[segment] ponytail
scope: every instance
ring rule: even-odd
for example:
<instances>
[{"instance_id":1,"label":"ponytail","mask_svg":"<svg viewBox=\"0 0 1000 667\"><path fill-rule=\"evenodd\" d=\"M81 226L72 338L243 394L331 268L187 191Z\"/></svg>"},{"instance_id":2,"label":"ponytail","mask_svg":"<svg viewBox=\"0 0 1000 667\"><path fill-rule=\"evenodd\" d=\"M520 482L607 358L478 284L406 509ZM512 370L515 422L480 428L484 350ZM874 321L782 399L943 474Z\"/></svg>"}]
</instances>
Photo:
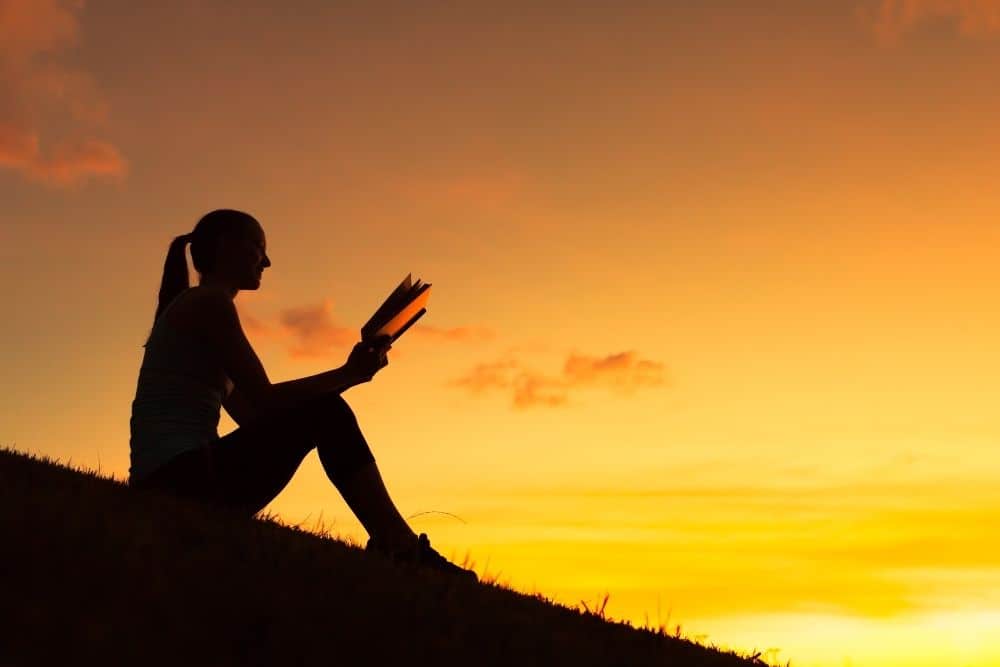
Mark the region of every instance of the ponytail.
<instances>
[{"instance_id":1,"label":"ponytail","mask_svg":"<svg viewBox=\"0 0 1000 667\"><path fill-rule=\"evenodd\" d=\"M191 233L178 236L171 242L165 262L158 303L154 318L154 325L166 307L184 290L190 287L189 275L185 251L185 247L190 241L192 262L200 277L213 269L219 244L224 238L244 232L249 225L259 225L255 218L245 212L232 209L217 209L202 216Z\"/></svg>"},{"instance_id":2,"label":"ponytail","mask_svg":"<svg viewBox=\"0 0 1000 667\"><path fill-rule=\"evenodd\" d=\"M168 304L182 291L190 287L188 267L184 248L191 239L190 233L175 237L169 247L165 262L159 295L158 305L154 317L154 324Z\"/></svg>"}]
</instances>

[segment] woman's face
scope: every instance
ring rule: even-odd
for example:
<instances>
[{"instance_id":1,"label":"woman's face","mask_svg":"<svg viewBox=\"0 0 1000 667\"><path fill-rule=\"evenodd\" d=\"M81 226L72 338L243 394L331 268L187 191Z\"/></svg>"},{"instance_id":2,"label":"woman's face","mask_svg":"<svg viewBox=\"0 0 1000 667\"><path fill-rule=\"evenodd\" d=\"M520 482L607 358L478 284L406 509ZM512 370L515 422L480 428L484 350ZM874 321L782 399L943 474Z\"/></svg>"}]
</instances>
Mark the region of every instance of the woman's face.
<instances>
[{"instance_id":1,"label":"woman's face","mask_svg":"<svg viewBox=\"0 0 1000 667\"><path fill-rule=\"evenodd\" d=\"M255 290L260 287L262 273L265 268L271 265L270 260L266 253L266 238L263 230L258 223L247 226L243 233L230 240L226 245L225 270L237 289Z\"/></svg>"}]
</instances>

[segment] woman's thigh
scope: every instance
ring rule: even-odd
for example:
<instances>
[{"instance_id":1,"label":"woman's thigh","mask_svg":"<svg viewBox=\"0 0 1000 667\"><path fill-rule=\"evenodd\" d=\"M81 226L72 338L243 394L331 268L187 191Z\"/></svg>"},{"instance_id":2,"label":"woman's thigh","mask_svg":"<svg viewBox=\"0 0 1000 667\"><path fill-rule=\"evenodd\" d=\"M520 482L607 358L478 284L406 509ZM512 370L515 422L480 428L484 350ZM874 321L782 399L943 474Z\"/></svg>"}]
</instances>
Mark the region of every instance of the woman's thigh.
<instances>
[{"instance_id":1,"label":"woman's thigh","mask_svg":"<svg viewBox=\"0 0 1000 667\"><path fill-rule=\"evenodd\" d=\"M241 427L213 442L209 448L216 493L223 503L254 513L266 506L286 486L305 457L314 448L319 446L320 460L328 476L335 484L344 476L374 458L360 430L352 409L339 394L332 393L317 397L281 414Z\"/></svg>"},{"instance_id":2,"label":"woman's thigh","mask_svg":"<svg viewBox=\"0 0 1000 667\"><path fill-rule=\"evenodd\" d=\"M243 426L209 444L208 449L215 500L221 504L239 509L251 515L261 510L285 488L305 457L315 446L315 440L302 429L290 427L279 421Z\"/></svg>"},{"instance_id":3,"label":"woman's thigh","mask_svg":"<svg viewBox=\"0 0 1000 667\"><path fill-rule=\"evenodd\" d=\"M209 457L210 453L207 447L203 446L198 448L189 450L175 456L159 467L146 477L131 481L130 485L136 488L158 490L202 501L214 502L215 486Z\"/></svg>"}]
</instances>

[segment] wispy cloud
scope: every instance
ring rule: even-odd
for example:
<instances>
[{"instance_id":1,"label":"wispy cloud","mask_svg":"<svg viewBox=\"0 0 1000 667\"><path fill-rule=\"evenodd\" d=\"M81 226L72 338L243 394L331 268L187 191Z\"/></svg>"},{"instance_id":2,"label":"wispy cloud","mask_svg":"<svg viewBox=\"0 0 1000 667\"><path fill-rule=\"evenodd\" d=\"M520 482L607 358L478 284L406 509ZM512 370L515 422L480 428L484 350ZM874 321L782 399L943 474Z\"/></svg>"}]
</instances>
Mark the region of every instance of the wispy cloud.
<instances>
[{"instance_id":1,"label":"wispy cloud","mask_svg":"<svg viewBox=\"0 0 1000 667\"><path fill-rule=\"evenodd\" d=\"M601 357L570 353L563 366L561 374L546 374L533 369L511 356L498 360L478 364L461 377L449 381L447 385L465 390L474 395L496 392L510 393L514 409L523 409L535 406L552 407L568 405L571 391L584 387L602 387L623 395L633 395L639 388L665 385L667 381L665 364L639 357L635 351L626 351Z\"/></svg>"},{"instance_id":2,"label":"wispy cloud","mask_svg":"<svg viewBox=\"0 0 1000 667\"><path fill-rule=\"evenodd\" d=\"M461 377L451 381L450 385L463 388L476 395L482 394L494 389L505 389L512 386L511 375L519 370L519 363L513 360L503 360L499 361L482 363L478 364Z\"/></svg>"},{"instance_id":3,"label":"wispy cloud","mask_svg":"<svg viewBox=\"0 0 1000 667\"><path fill-rule=\"evenodd\" d=\"M323 358L352 346L360 340L360 327L345 325L336 318L332 302L324 299L323 303L284 308L273 318L262 318L249 313L241 312L241 323L250 335L282 342L291 358ZM419 338L432 342L476 342L493 340L495 331L484 327L469 326L445 327L427 326L418 324L406 332L407 337ZM393 353L398 358L399 354L394 348Z\"/></svg>"},{"instance_id":4,"label":"wispy cloud","mask_svg":"<svg viewBox=\"0 0 1000 667\"><path fill-rule=\"evenodd\" d=\"M246 332L255 336L266 337L274 334L274 327L265 321L252 314L247 312L241 308L240 317L241 325Z\"/></svg>"},{"instance_id":5,"label":"wispy cloud","mask_svg":"<svg viewBox=\"0 0 1000 667\"><path fill-rule=\"evenodd\" d=\"M563 370L563 374L573 386L588 385L602 385L625 394L631 394L640 387L661 385L665 383L665 366L661 363L644 359L639 359L634 351L627 351L602 357L593 357L571 354L566 361Z\"/></svg>"},{"instance_id":6,"label":"wispy cloud","mask_svg":"<svg viewBox=\"0 0 1000 667\"><path fill-rule=\"evenodd\" d=\"M31 180L54 186L74 186L91 177L114 179L122 178L127 170L127 162L115 145L93 135L94 129L107 123L108 108L89 73L58 61L79 41L79 24L77 16L83 6L82 2L65 3L54 0L0 0L0 166L15 170Z\"/></svg>"},{"instance_id":7,"label":"wispy cloud","mask_svg":"<svg viewBox=\"0 0 1000 667\"><path fill-rule=\"evenodd\" d=\"M566 405L568 401L568 393L570 386L564 379L550 377L530 371L522 371L515 376L512 384L513 390L513 406L518 409L525 409L535 406L556 407Z\"/></svg>"},{"instance_id":8,"label":"wispy cloud","mask_svg":"<svg viewBox=\"0 0 1000 667\"><path fill-rule=\"evenodd\" d=\"M818 610L884 619L975 600L976 605L996 604L1000 597L1000 537L983 528L1000 522L1000 496L992 480L900 480L869 478L833 483L793 480L775 486L749 476L744 481L705 483L696 472L679 469L677 475L665 475L662 483L632 487L549 485L491 491L481 485L476 489L481 498L496 492L506 519L514 512L533 518L519 524L514 549L545 551L545 557L558 564L580 549L631 554L627 568L572 572L572 579L592 578L621 591L637 585L668 588L677 608L704 615L805 612ZM547 571L552 587L574 585L564 571ZM725 591L742 591L736 603ZM690 554L715 554L710 560ZM475 517L480 521L493 519L488 515Z\"/></svg>"},{"instance_id":9,"label":"wispy cloud","mask_svg":"<svg viewBox=\"0 0 1000 667\"><path fill-rule=\"evenodd\" d=\"M886 44L896 43L908 33L923 25L935 22L949 22L963 35L977 37L1000 36L1000 0L880 0L876 3L862 6L861 16L874 32L879 41Z\"/></svg>"},{"instance_id":10,"label":"wispy cloud","mask_svg":"<svg viewBox=\"0 0 1000 667\"><path fill-rule=\"evenodd\" d=\"M320 358L328 356L334 351L356 342L360 335L357 328L344 326L334 319L332 302L325 300L321 304L284 308L279 314L274 324L266 324L258 320L253 323L258 333L263 333L278 337L286 341L289 356L293 358Z\"/></svg>"}]
</instances>

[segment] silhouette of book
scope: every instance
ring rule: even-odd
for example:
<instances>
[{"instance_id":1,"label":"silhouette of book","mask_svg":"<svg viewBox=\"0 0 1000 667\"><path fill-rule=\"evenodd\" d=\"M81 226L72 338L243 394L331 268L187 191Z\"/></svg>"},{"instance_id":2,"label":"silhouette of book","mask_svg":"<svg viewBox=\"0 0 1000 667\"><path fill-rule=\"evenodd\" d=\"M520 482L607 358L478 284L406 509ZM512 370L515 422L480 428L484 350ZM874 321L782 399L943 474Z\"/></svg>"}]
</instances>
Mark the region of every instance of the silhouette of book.
<instances>
[{"instance_id":1,"label":"silhouette of book","mask_svg":"<svg viewBox=\"0 0 1000 667\"><path fill-rule=\"evenodd\" d=\"M430 283L422 283L419 278L415 283L411 282L410 273L386 299L361 329L362 340L367 340L382 335L390 335L392 343L426 312L426 305L430 295Z\"/></svg>"}]
</instances>

